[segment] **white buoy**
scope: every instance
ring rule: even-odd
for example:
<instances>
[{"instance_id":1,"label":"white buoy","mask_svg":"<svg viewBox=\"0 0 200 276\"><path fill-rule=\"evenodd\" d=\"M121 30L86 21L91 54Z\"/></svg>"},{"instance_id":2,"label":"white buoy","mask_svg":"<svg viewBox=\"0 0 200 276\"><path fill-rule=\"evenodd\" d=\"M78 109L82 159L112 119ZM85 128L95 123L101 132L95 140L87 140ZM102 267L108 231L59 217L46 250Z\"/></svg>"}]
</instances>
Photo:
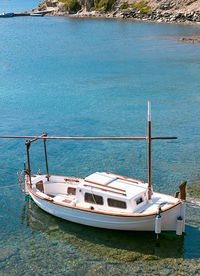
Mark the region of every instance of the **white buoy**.
<instances>
[{"instance_id":1,"label":"white buoy","mask_svg":"<svg viewBox=\"0 0 200 276\"><path fill-rule=\"evenodd\" d=\"M29 195L29 191L27 187L28 179L28 175L26 175L25 184L24 185L24 189L25 195Z\"/></svg>"},{"instance_id":2,"label":"white buoy","mask_svg":"<svg viewBox=\"0 0 200 276\"><path fill-rule=\"evenodd\" d=\"M181 216L180 215L177 219L176 234L177 235L182 235L183 229L183 220Z\"/></svg>"},{"instance_id":3,"label":"white buoy","mask_svg":"<svg viewBox=\"0 0 200 276\"><path fill-rule=\"evenodd\" d=\"M161 216L159 212L156 216L155 221L155 232L156 234L160 234L161 232Z\"/></svg>"},{"instance_id":4,"label":"white buoy","mask_svg":"<svg viewBox=\"0 0 200 276\"><path fill-rule=\"evenodd\" d=\"M74 208L76 205L76 201L74 200L72 200L71 204Z\"/></svg>"}]
</instances>

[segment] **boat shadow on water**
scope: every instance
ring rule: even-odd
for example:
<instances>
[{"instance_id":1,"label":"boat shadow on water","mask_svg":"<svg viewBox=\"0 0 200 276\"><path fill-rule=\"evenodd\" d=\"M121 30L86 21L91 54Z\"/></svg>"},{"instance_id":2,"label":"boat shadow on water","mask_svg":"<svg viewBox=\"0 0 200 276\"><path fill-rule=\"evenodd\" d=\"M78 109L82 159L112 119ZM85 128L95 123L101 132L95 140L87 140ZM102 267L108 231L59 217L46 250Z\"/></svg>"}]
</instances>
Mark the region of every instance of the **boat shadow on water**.
<instances>
[{"instance_id":1,"label":"boat shadow on water","mask_svg":"<svg viewBox=\"0 0 200 276\"><path fill-rule=\"evenodd\" d=\"M176 236L176 234L171 232L162 233L158 238L158 240L154 232L143 232L123 231L111 230L95 228L74 223L57 218L43 211L30 199L25 204L23 208L21 217L22 223L33 230L33 232L39 232L47 234L49 240L63 242L69 245L77 248L80 252L84 252L97 258L102 257L106 258L109 261L127 262L148 260L148 261L166 258L184 258L184 235L180 236Z\"/></svg>"}]
</instances>

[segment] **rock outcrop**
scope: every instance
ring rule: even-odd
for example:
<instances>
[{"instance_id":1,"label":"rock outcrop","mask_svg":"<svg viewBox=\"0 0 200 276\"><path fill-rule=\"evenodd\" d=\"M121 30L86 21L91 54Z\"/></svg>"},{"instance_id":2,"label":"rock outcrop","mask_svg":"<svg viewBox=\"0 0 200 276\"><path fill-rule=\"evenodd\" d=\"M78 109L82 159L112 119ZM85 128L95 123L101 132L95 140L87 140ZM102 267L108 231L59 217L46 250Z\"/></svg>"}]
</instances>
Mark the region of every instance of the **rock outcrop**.
<instances>
[{"instance_id":1,"label":"rock outcrop","mask_svg":"<svg viewBox=\"0 0 200 276\"><path fill-rule=\"evenodd\" d=\"M200 0L131 0L125 1L127 0L45 0L40 2L37 8L34 9L33 12L42 12L49 15L66 16L66 15L82 17L91 16L97 17L120 18L142 20L146 21L169 22L193 22L200 23Z\"/></svg>"}]
</instances>

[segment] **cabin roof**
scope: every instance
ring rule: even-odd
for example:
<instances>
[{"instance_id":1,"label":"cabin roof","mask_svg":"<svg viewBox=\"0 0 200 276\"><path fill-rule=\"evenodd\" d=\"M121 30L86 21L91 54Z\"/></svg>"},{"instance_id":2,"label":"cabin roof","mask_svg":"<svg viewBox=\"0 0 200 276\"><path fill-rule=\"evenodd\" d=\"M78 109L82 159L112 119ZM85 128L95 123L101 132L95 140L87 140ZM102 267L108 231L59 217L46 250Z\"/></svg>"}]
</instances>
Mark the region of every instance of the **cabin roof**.
<instances>
[{"instance_id":1,"label":"cabin roof","mask_svg":"<svg viewBox=\"0 0 200 276\"><path fill-rule=\"evenodd\" d=\"M110 173L102 172L97 172L92 174L85 178L85 183L87 183L97 189L102 189L102 187L104 187L106 191L107 190L113 191L116 195L118 192L118 196L121 196L126 195L127 200L128 199L136 197L138 194L138 196L143 193L147 192L147 183L144 183L138 180L138 181L128 178L130 179L123 179L119 176Z\"/></svg>"},{"instance_id":2,"label":"cabin roof","mask_svg":"<svg viewBox=\"0 0 200 276\"><path fill-rule=\"evenodd\" d=\"M138 184L131 183L123 180L116 180L107 186L115 187L118 188L123 189L125 190L128 198L132 198L137 196L138 195L147 191L147 185L143 184L142 185Z\"/></svg>"}]
</instances>

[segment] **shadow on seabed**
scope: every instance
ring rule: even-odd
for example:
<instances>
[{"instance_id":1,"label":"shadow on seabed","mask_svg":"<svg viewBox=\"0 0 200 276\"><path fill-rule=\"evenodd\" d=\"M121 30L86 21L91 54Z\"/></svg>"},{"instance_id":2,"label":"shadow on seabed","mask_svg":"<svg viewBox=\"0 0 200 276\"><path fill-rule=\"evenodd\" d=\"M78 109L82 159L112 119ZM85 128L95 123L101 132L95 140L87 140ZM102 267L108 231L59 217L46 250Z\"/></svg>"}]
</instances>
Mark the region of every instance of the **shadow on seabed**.
<instances>
[{"instance_id":1,"label":"shadow on seabed","mask_svg":"<svg viewBox=\"0 0 200 276\"><path fill-rule=\"evenodd\" d=\"M184 251L184 235L178 236L174 233L170 232L162 233L157 240L156 233L148 232L120 231L95 228L74 223L57 218L43 211L30 199L24 205L21 218L23 224L35 231L46 233L49 237L49 239L57 239L61 241L66 242L91 255L91 248L92 250L92 254L98 257L102 255L109 254L105 257L109 258L110 255L114 259L117 253L117 258L120 262L120 254L126 252L126 254L137 252L138 258L148 256L147 259L165 258L179 258L183 257Z\"/></svg>"}]
</instances>

